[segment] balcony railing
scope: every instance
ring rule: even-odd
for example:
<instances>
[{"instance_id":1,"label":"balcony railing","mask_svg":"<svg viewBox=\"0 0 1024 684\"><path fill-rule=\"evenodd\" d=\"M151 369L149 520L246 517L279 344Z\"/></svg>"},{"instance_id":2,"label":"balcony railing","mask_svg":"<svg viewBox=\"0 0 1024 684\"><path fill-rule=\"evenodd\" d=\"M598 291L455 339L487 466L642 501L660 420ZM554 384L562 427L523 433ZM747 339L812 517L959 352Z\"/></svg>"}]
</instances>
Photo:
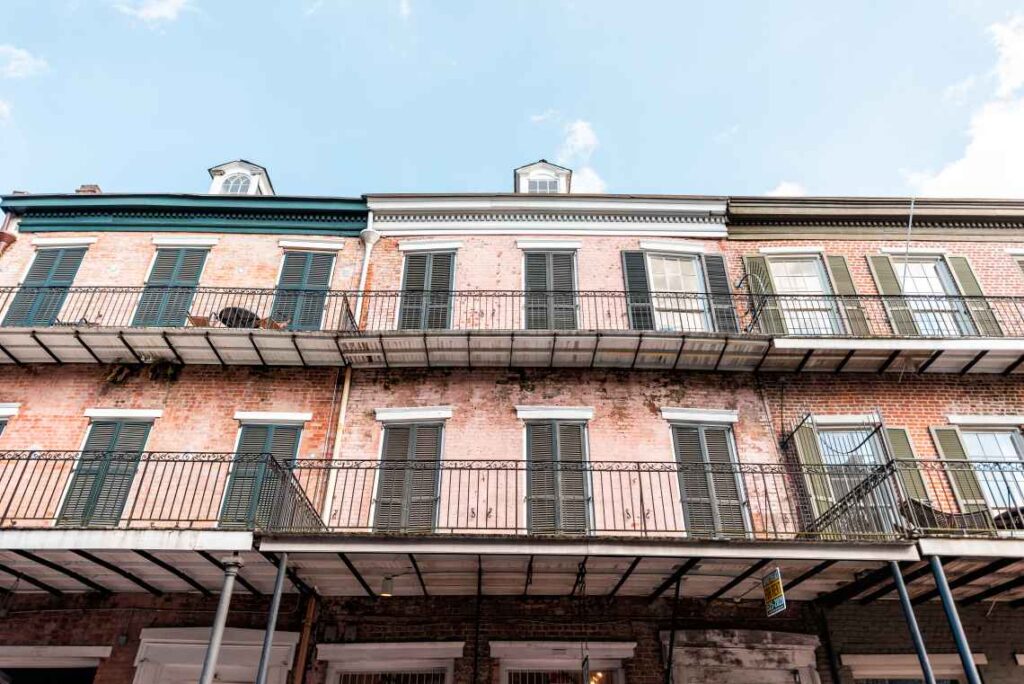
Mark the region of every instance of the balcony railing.
<instances>
[{"instance_id":1,"label":"balcony railing","mask_svg":"<svg viewBox=\"0 0 1024 684\"><path fill-rule=\"evenodd\" d=\"M155 328L220 328L250 330L315 331L360 335L408 331L594 331L598 332L653 331L669 333L865 339L886 338L921 338L1024 337L1024 297L771 295L750 294L642 293L619 291L557 291L482 290L421 292L371 291L362 294L363 310L359 321L353 316L359 292L332 290L184 287L0 287L0 327Z\"/></svg>"}]
</instances>

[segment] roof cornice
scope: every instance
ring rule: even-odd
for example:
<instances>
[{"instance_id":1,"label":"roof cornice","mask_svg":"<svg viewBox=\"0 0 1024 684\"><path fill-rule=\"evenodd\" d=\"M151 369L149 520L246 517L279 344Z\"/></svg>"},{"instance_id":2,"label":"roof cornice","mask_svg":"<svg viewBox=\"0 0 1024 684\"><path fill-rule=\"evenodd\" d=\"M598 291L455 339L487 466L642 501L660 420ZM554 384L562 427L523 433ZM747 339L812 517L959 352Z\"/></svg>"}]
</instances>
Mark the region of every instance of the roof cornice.
<instances>
[{"instance_id":1,"label":"roof cornice","mask_svg":"<svg viewBox=\"0 0 1024 684\"><path fill-rule=\"evenodd\" d=\"M286 210L309 212L366 212L366 204L362 199L347 198L285 196L263 196L176 194L126 194L102 193L98 194L20 194L3 196L0 205L4 212L19 215L32 210L82 211L107 210L116 208L133 209L158 209L248 211Z\"/></svg>"}]
</instances>

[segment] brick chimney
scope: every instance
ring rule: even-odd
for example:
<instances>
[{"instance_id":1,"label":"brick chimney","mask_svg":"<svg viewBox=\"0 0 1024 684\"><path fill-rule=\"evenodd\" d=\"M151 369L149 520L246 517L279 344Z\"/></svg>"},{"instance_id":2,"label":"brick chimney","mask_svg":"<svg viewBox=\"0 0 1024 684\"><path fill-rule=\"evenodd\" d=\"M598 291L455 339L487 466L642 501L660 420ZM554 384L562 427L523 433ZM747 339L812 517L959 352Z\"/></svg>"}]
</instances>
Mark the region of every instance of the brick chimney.
<instances>
[{"instance_id":1,"label":"brick chimney","mask_svg":"<svg viewBox=\"0 0 1024 684\"><path fill-rule=\"evenodd\" d=\"M93 184L82 184L75 192L75 194L102 194L102 191L99 185Z\"/></svg>"}]
</instances>

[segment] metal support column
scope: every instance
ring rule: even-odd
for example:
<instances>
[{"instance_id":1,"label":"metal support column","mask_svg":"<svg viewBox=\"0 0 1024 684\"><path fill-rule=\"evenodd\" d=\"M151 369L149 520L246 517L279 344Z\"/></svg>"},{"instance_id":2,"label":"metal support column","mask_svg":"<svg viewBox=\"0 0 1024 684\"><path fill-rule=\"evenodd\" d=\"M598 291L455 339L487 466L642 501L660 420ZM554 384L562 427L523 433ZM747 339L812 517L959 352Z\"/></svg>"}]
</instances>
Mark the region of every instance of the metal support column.
<instances>
[{"instance_id":1,"label":"metal support column","mask_svg":"<svg viewBox=\"0 0 1024 684\"><path fill-rule=\"evenodd\" d=\"M235 582L237 575L242 564L241 558L236 555L222 561L224 568L224 579L221 592L212 627L209 645L206 653L200 678L197 684L212 684L215 674L216 666Z\"/></svg>"},{"instance_id":2,"label":"metal support column","mask_svg":"<svg viewBox=\"0 0 1024 684\"><path fill-rule=\"evenodd\" d=\"M266 684L270 658L283 589L288 559L287 553L281 553L279 559L275 583L268 618L268 623L264 638L258 671L255 684Z\"/></svg>"},{"instance_id":3,"label":"metal support column","mask_svg":"<svg viewBox=\"0 0 1024 684\"><path fill-rule=\"evenodd\" d=\"M673 684L674 680L674 656L679 597L682 578L681 573L676 580L672 606L667 658L664 679L665 684Z\"/></svg>"},{"instance_id":4,"label":"metal support column","mask_svg":"<svg viewBox=\"0 0 1024 684\"><path fill-rule=\"evenodd\" d=\"M915 616L900 566L896 561L890 561L889 563L895 586L898 592L905 619L910 632L923 675L925 684L937 684L934 675L927 653L926 647Z\"/></svg>"},{"instance_id":5,"label":"metal support column","mask_svg":"<svg viewBox=\"0 0 1024 684\"><path fill-rule=\"evenodd\" d=\"M936 584L939 591L943 606L962 664L968 684L981 684L981 680L973 659L958 613L941 561L938 556L930 556L929 561Z\"/></svg>"}]
</instances>

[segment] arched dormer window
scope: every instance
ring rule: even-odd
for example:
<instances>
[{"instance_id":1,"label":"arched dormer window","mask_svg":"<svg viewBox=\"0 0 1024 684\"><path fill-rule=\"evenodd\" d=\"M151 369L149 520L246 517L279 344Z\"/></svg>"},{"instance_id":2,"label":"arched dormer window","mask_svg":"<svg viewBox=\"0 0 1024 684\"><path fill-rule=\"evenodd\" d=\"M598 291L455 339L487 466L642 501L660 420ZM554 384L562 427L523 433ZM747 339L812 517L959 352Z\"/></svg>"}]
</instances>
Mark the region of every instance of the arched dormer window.
<instances>
[{"instance_id":1,"label":"arched dormer window","mask_svg":"<svg viewBox=\"0 0 1024 684\"><path fill-rule=\"evenodd\" d=\"M242 173L235 173L225 178L221 187L224 194L247 194L249 190L251 182L250 176Z\"/></svg>"}]
</instances>

